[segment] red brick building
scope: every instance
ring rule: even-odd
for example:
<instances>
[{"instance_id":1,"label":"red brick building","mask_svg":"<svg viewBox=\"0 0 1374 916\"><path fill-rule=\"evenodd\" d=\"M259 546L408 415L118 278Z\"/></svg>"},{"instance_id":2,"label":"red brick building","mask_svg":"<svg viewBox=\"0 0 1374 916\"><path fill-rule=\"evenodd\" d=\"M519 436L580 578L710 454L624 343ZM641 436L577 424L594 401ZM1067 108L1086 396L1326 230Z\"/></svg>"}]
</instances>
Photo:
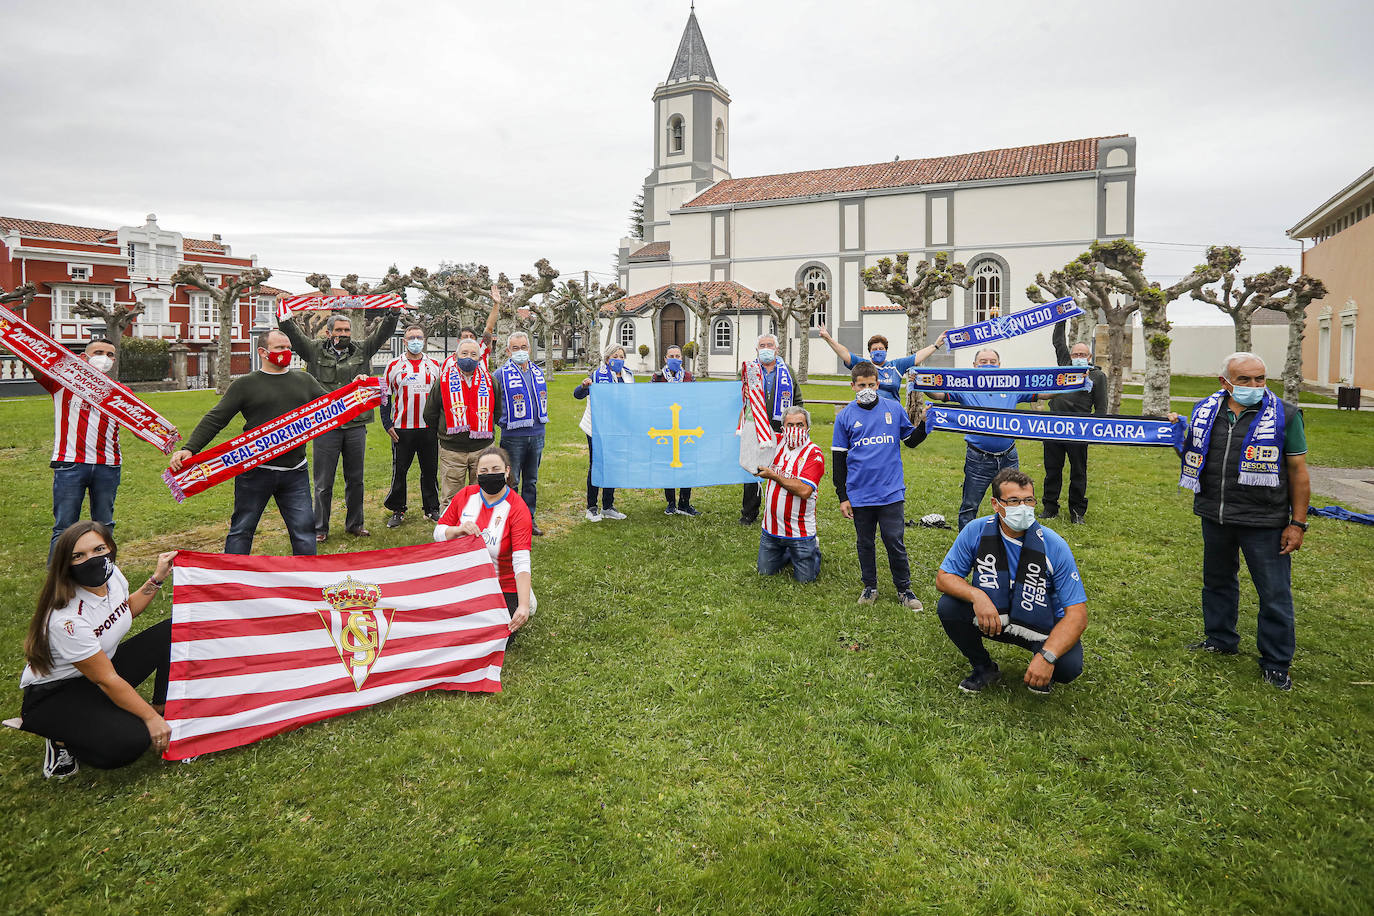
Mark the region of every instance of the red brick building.
<instances>
[{"instance_id":1,"label":"red brick building","mask_svg":"<svg viewBox=\"0 0 1374 916\"><path fill-rule=\"evenodd\" d=\"M239 257L215 234L210 240L190 238L159 226L154 214L149 214L144 225L107 229L86 227L0 216L0 289L10 290L25 283L34 283L38 290L25 318L79 353L93 336L104 336L103 321L75 316L71 306L84 297L108 303L144 303L145 311L125 332L127 336L181 341L190 347L188 371L194 375L202 371L201 351L218 336L218 321L212 298L195 288L169 282L173 273L185 263L199 263L208 277L222 279L257 265L256 256ZM255 330L274 324L276 299L283 291L264 287L262 295L242 297L232 328L234 374L251 371L251 338ZM15 366L6 366L8 376L15 374Z\"/></svg>"}]
</instances>

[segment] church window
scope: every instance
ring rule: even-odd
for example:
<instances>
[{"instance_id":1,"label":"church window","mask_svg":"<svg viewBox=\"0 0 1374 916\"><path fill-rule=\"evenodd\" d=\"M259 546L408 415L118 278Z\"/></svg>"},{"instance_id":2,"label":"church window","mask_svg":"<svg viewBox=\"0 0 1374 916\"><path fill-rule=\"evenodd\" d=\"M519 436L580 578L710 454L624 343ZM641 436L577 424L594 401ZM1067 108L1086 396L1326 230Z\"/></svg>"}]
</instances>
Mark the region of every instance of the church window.
<instances>
[{"instance_id":1,"label":"church window","mask_svg":"<svg viewBox=\"0 0 1374 916\"><path fill-rule=\"evenodd\" d=\"M808 298L812 297L821 292L829 293L829 276L827 270L821 266L811 266L804 270L800 279L800 284ZM810 320L810 328L819 328L827 326L827 318L828 302L820 302L811 313Z\"/></svg>"},{"instance_id":2,"label":"church window","mask_svg":"<svg viewBox=\"0 0 1374 916\"><path fill-rule=\"evenodd\" d=\"M1002 295L1004 280L1001 265L991 259L984 259L974 263L971 273L973 278L974 322L983 322L1004 313Z\"/></svg>"},{"instance_id":3,"label":"church window","mask_svg":"<svg viewBox=\"0 0 1374 916\"><path fill-rule=\"evenodd\" d=\"M621 322L618 329L617 340L617 344L628 349L633 347L635 342L635 334L633 322L626 320Z\"/></svg>"},{"instance_id":4,"label":"church window","mask_svg":"<svg viewBox=\"0 0 1374 916\"><path fill-rule=\"evenodd\" d=\"M684 122L682 116L673 116L669 122L668 129L669 153L682 153L684 150Z\"/></svg>"},{"instance_id":5,"label":"church window","mask_svg":"<svg viewBox=\"0 0 1374 916\"><path fill-rule=\"evenodd\" d=\"M717 119L715 126L715 155L717 159L725 160L726 146L725 128L722 119Z\"/></svg>"},{"instance_id":6,"label":"church window","mask_svg":"<svg viewBox=\"0 0 1374 916\"><path fill-rule=\"evenodd\" d=\"M733 346L733 329L729 319L716 319L713 328L713 347L718 350L731 350Z\"/></svg>"}]
</instances>

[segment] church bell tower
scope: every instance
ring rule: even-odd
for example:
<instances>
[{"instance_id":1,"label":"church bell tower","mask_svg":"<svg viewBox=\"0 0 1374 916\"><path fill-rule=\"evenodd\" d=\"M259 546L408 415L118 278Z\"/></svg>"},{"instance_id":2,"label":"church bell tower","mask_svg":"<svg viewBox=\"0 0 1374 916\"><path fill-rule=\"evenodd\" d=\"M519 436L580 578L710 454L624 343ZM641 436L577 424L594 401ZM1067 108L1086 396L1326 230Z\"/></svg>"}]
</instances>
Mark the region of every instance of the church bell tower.
<instances>
[{"instance_id":1,"label":"church bell tower","mask_svg":"<svg viewBox=\"0 0 1374 916\"><path fill-rule=\"evenodd\" d=\"M729 178L729 95L717 77L693 7L666 80L658 85L652 96L655 112L654 168L644 183L644 241L666 240L669 213L715 183Z\"/></svg>"}]
</instances>

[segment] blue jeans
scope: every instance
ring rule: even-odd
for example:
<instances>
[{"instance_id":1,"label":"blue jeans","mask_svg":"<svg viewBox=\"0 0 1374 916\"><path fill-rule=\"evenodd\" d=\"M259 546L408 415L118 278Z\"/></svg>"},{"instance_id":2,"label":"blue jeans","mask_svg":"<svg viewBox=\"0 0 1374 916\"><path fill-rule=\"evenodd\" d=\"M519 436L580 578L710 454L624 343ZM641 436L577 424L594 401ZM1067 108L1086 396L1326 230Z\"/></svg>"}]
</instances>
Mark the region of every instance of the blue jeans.
<instances>
[{"instance_id":1,"label":"blue jeans","mask_svg":"<svg viewBox=\"0 0 1374 916\"><path fill-rule=\"evenodd\" d=\"M499 445L510 455L510 476L511 486L518 491L533 517L536 511L538 475L545 439L545 432L541 429L537 434L528 436L512 435L503 432Z\"/></svg>"},{"instance_id":2,"label":"blue jeans","mask_svg":"<svg viewBox=\"0 0 1374 916\"><path fill-rule=\"evenodd\" d=\"M999 471L1005 468L1019 468L1018 452L1014 445L1004 453L996 454L989 453L970 445L966 445L962 498L958 518L958 529L961 530L976 517L983 498L987 493L993 479Z\"/></svg>"},{"instance_id":3,"label":"blue jeans","mask_svg":"<svg viewBox=\"0 0 1374 916\"><path fill-rule=\"evenodd\" d=\"M975 669L993 667L993 662L983 643L984 638L1019 646L1033 653L1043 646L1043 641L1033 641L1021 636L1002 633L995 636L985 636L977 625L972 603L942 593L937 604L937 614L947 635ZM1077 678L1083 672L1083 649L1081 639L1073 648L1061 655L1054 666L1053 682L1067 683Z\"/></svg>"},{"instance_id":4,"label":"blue jeans","mask_svg":"<svg viewBox=\"0 0 1374 916\"><path fill-rule=\"evenodd\" d=\"M1203 584L1201 596L1205 633L1209 641L1227 651L1237 651L1239 644L1237 629L1240 590L1238 581L1239 555L1243 553L1249 574L1258 594L1257 645L1262 669L1287 672L1295 650L1295 618L1291 587L1291 555L1280 555L1281 529L1219 524L1204 518L1201 522L1203 538Z\"/></svg>"},{"instance_id":5,"label":"blue jeans","mask_svg":"<svg viewBox=\"0 0 1374 916\"><path fill-rule=\"evenodd\" d=\"M250 554L258 523L269 500L274 498L291 540L293 554L299 556L316 555L315 518L312 506L309 472L306 467L288 471L279 471L259 466L234 478L234 508L224 550L228 554Z\"/></svg>"},{"instance_id":6,"label":"blue jeans","mask_svg":"<svg viewBox=\"0 0 1374 916\"><path fill-rule=\"evenodd\" d=\"M800 583L812 582L818 578L821 560L821 554L816 537L802 538L780 538L761 530L757 566L758 572L764 575L771 575L781 572L790 561L795 580Z\"/></svg>"},{"instance_id":7,"label":"blue jeans","mask_svg":"<svg viewBox=\"0 0 1374 916\"><path fill-rule=\"evenodd\" d=\"M90 463L59 463L53 465L53 508L54 524L49 548L66 528L80 520L83 501L89 491L90 518L103 524L113 532L115 525L113 518L114 503L121 476L121 467L117 465L102 465Z\"/></svg>"}]
</instances>

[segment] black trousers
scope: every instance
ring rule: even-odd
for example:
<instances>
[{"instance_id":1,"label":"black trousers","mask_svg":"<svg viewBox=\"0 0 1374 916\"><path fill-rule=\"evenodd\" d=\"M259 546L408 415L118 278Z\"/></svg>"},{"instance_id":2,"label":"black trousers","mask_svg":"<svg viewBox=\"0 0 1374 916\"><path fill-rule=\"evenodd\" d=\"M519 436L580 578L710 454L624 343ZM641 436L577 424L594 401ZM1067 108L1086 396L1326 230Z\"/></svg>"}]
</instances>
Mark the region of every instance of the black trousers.
<instances>
[{"instance_id":1,"label":"black trousers","mask_svg":"<svg viewBox=\"0 0 1374 916\"><path fill-rule=\"evenodd\" d=\"M94 683L81 675L51 684L34 685L25 689L22 704L23 729L64 744L80 763L103 769L113 769L132 763L146 751L151 743L147 727L139 717L119 707ZM164 703L166 698L170 650L171 622L169 618L121 642L111 662L119 676L135 688L156 671L152 704Z\"/></svg>"},{"instance_id":2,"label":"black trousers","mask_svg":"<svg viewBox=\"0 0 1374 916\"><path fill-rule=\"evenodd\" d=\"M904 544L904 500L886 505L867 507L853 506L857 542L856 547L861 571L862 585L867 588L877 588L875 533L880 535L886 549L893 584L899 594L910 589L910 567Z\"/></svg>"},{"instance_id":3,"label":"black trousers","mask_svg":"<svg viewBox=\"0 0 1374 916\"><path fill-rule=\"evenodd\" d=\"M315 526L317 534L329 534L333 491L337 469L341 456L345 484L346 530L353 531L364 527L363 493L364 489L364 461L366 448L367 426L335 429L316 438L313 445L313 459Z\"/></svg>"},{"instance_id":4,"label":"black trousers","mask_svg":"<svg viewBox=\"0 0 1374 916\"><path fill-rule=\"evenodd\" d=\"M614 508L615 488L598 488L592 484L592 475L593 443L591 435L587 437L589 461L586 481L587 499L587 509L593 509L597 508L598 493L600 495L602 508L609 509Z\"/></svg>"},{"instance_id":5,"label":"black trousers","mask_svg":"<svg viewBox=\"0 0 1374 916\"><path fill-rule=\"evenodd\" d=\"M1068 492L1068 506L1072 515L1082 516L1086 514L1088 503L1086 495L1087 481L1087 444L1045 440L1043 444L1045 475L1041 496L1045 512L1051 514L1057 513L1059 509L1063 467L1066 456L1070 466L1070 478Z\"/></svg>"},{"instance_id":6,"label":"black trousers","mask_svg":"<svg viewBox=\"0 0 1374 916\"><path fill-rule=\"evenodd\" d=\"M757 520L761 505L762 495L762 488L760 484L752 483L743 484L741 517L742 521L751 523Z\"/></svg>"},{"instance_id":7,"label":"black trousers","mask_svg":"<svg viewBox=\"0 0 1374 916\"><path fill-rule=\"evenodd\" d=\"M668 506L673 507L673 506L690 507L691 488L681 488L675 491L671 488L665 488L664 493Z\"/></svg>"},{"instance_id":8,"label":"black trousers","mask_svg":"<svg viewBox=\"0 0 1374 916\"><path fill-rule=\"evenodd\" d=\"M428 514L440 512L438 477L438 447L436 430L429 428L414 429L396 429L397 440L392 444L393 458L391 487L383 506L394 513L404 513L408 510L407 487L407 478L414 459L418 457L420 469L420 488L423 511Z\"/></svg>"}]
</instances>

